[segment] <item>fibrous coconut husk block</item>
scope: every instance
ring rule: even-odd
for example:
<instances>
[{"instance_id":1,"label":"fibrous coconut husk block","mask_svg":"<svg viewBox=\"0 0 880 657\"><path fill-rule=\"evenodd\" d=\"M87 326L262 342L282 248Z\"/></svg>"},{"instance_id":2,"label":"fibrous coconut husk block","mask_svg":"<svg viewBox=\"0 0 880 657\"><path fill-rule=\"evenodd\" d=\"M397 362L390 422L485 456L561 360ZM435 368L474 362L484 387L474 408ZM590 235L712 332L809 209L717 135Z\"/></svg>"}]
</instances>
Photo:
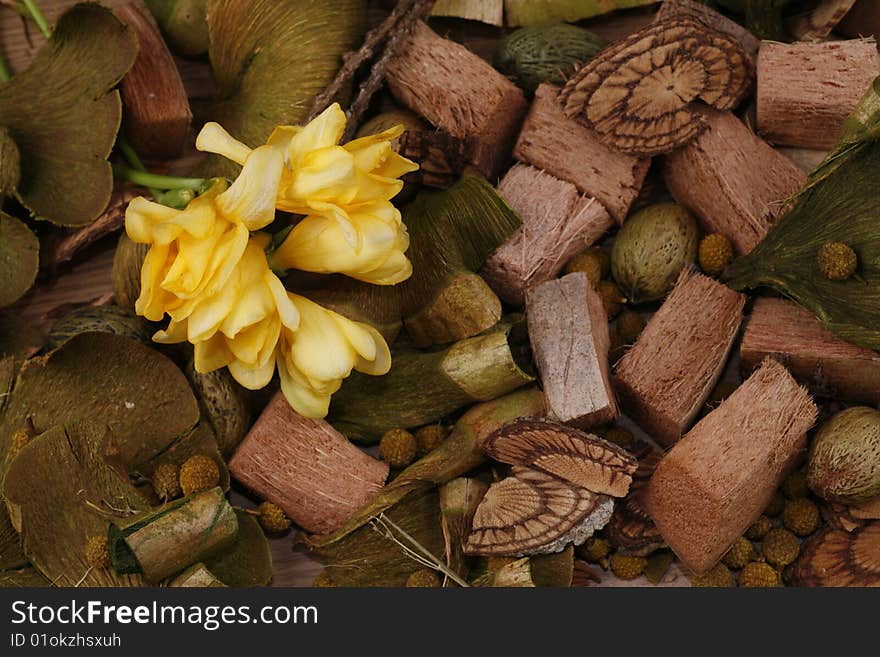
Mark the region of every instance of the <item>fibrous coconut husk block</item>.
<instances>
[{"instance_id":1,"label":"fibrous coconut husk block","mask_svg":"<svg viewBox=\"0 0 880 657\"><path fill-rule=\"evenodd\" d=\"M675 199L698 216L706 232L723 234L730 239L739 255L747 254L762 240L775 219L785 208L784 201L802 188L806 181L806 174L792 162L754 134L733 114L705 108L708 129L691 143L665 157L664 174L667 186Z\"/></svg>"},{"instance_id":2,"label":"fibrous coconut husk block","mask_svg":"<svg viewBox=\"0 0 880 657\"><path fill-rule=\"evenodd\" d=\"M440 37L423 22L418 22L407 40L388 63L386 77L390 91L399 101L454 137L470 141L473 147L472 164L489 179L495 176L507 159L510 147L519 129L528 104L521 90L481 58L456 42Z\"/></svg>"},{"instance_id":3,"label":"fibrous coconut husk block","mask_svg":"<svg viewBox=\"0 0 880 657\"><path fill-rule=\"evenodd\" d=\"M650 158L637 158L604 146L589 129L576 120L567 117L557 102L558 88L546 83L539 86L515 146L514 155L517 159L543 170L557 178L570 182L582 193L598 200L618 223L623 223L631 205L638 195L650 164Z\"/></svg>"},{"instance_id":4,"label":"fibrous coconut husk block","mask_svg":"<svg viewBox=\"0 0 880 657\"><path fill-rule=\"evenodd\" d=\"M761 42L757 37L744 27L709 7L695 0L665 0L660 7L655 17L655 21L665 20L675 17L686 17L696 19L711 28L735 38L753 61L757 55Z\"/></svg>"},{"instance_id":5,"label":"fibrous coconut husk block","mask_svg":"<svg viewBox=\"0 0 880 657\"><path fill-rule=\"evenodd\" d=\"M150 12L141 0L135 0L115 7L114 13L137 33L140 48L136 61L121 83L121 88L125 117L124 121L126 134L135 150L141 157L160 159L176 158L180 155L187 137L192 119L192 115L186 91L176 64Z\"/></svg>"},{"instance_id":6,"label":"fibrous coconut husk block","mask_svg":"<svg viewBox=\"0 0 880 657\"><path fill-rule=\"evenodd\" d=\"M636 342L617 363L614 373L614 386L623 409L634 420L660 445L669 446L676 442L690 425L720 377L741 322L745 296L690 268L681 271L675 287L648 323Z\"/></svg>"},{"instance_id":7,"label":"fibrous coconut husk block","mask_svg":"<svg viewBox=\"0 0 880 657\"><path fill-rule=\"evenodd\" d=\"M658 465L645 491L645 506L665 540L687 568L701 575L714 566L732 544L760 515L804 448L807 431L817 418L817 409L806 389L799 386L785 368L769 358L735 392L704 418L668 452Z\"/></svg>"},{"instance_id":8,"label":"fibrous coconut husk block","mask_svg":"<svg viewBox=\"0 0 880 657\"><path fill-rule=\"evenodd\" d=\"M783 363L799 381L810 388L813 393L853 402L874 405L880 404L880 353L845 341L830 333L812 313L792 301L776 298L759 298L755 303L740 346L740 362L743 372L748 373L769 356Z\"/></svg>"},{"instance_id":9,"label":"fibrous coconut husk block","mask_svg":"<svg viewBox=\"0 0 880 657\"><path fill-rule=\"evenodd\" d=\"M880 71L880 62L875 41L871 38L817 43L802 42L789 44L764 41L759 52L757 72L758 81L756 118L758 133L771 143L782 145L830 149L838 142L843 124Z\"/></svg>"},{"instance_id":10,"label":"fibrous coconut husk block","mask_svg":"<svg viewBox=\"0 0 880 657\"><path fill-rule=\"evenodd\" d=\"M480 272L495 292L504 300L514 305L523 305L526 287L554 278L570 258L594 243L610 228L613 222L607 212L597 200L580 194L575 186L528 165L516 164L504 177L498 187L498 192L522 218L524 224L490 256Z\"/></svg>"},{"instance_id":11,"label":"fibrous coconut husk block","mask_svg":"<svg viewBox=\"0 0 880 657\"><path fill-rule=\"evenodd\" d=\"M587 428L613 420L619 413L609 378L608 357L610 341L607 317L600 298L584 272L579 272L530 287L526 292L526 312L530 340L543 387L549 417L582 428Z\"/></svg>"},{"instance_id":12,"label":"fibrous coconut husk block","mask_svg":"<svg viewBox=\"0 0 880 657\"><path fill-rule=\"evenodd\" d=\"M324 420L306 418L297 414L280 392L275 395L242 442L229 463L229 471L240 482L263 498L280 506L297 525L310 532L324 533L333 531L382 488L389 471L387 464L373 458L356 447Z\"/></svg>"}]
</instances>

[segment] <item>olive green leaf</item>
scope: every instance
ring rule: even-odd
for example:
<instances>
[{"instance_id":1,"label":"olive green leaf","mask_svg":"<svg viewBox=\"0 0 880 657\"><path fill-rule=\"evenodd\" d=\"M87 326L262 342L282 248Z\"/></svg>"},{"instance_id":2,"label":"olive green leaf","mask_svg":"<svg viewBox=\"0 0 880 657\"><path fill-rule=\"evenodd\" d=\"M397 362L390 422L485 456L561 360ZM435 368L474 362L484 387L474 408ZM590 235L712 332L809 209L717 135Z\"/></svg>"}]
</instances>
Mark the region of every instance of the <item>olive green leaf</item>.
<instances>
[{"instance_id":1,"label":"olive green leaf","mask_svg":"<svg viewBox=\"0 0 880 657\"><path fill-rule=\"evenodd\" d=\"M18 186L20 179L20 155L17 146L7 130L0 125L0 203L2 203L3 199L14 194Z\"/></svg>"},{"instance_id":2,"label":"olive green leaf","mask_svg":"<svg viewBox=\"0 0 880 657\"><path fill-rule=\"evenodd\" d=\"M109 202L113 183L111 167L107 160L114 144L121 120L121 97L113 88L131 67L137 54L137 39L131 29L115 18L112 12L96 4L78 4L63 15L46 45L41 49L28 69L0 85L0 125L5 127L17 145L21 158L21 178L18 188L19 199L35 216L65 226L87 225L102 213Z\"/></svg>"},{"instance_id":3,"label":"olive green leaf","mask_svg":"<svg viewBox=\"0 0 880 657\"><path fill-rule=\"evenodd\" d=\"M215 577L228 586L238 588L267 586L272 579L272 560L269 544L259 523L253 515L236 508L239 529L234 546L224 553L206 560L204 565Z\"/></svg>"},{"instance_id":4,"label":"olive green leaf","mask_svg":"<svg viewBox=\"0 0 880 657\"><path fill-rule=\"evenodd\" d=\"M327 86L341 65L343 54L358 46L364 34L366 2L360 0L209 0L207 17L210 40L209 54L218 90L218 98L197 110L201 119L219 122L236 138L251 146L262 144L277 125L303 123L310 110L315 95ZM214 157L207 163L207 175L235 176L238 166L222 158Z\"/></svg>"},{"instance_id":5,"label":"olive green leaf","mask_svg":"<svg viewBox=\"0 0 880 657\"><path fill-rule=\"evenodd\" d=\"M17 219L0 211L0 282L0 308L10 305L23 296L31 287L36 277L39 266L39 242L33 232L23 223Z\"/></svg>"},{"instance_id":6,"label":"olive green leaf","mask_svg":"<svg viewBox=\"0 0 880 657\"><path fill-rule=\"evenodd\" d=\"M625 9L652 4L656 4L657 0L545 0L538 2L531 0L505 0L504 4L505 16L505 22L510 26L521 26L542 25L560 22L572 22L600 15L621 9Z\"/></svg>"}]
</instances>

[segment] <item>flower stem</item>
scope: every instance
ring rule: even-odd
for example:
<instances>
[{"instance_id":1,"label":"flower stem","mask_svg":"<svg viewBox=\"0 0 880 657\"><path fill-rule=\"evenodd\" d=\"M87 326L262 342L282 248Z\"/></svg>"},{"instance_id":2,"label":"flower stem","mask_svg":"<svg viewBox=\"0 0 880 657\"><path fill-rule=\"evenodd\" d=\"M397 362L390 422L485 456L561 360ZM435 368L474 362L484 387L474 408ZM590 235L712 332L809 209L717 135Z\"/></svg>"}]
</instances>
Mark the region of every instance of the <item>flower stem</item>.
<instances>
[{"instance_id":1,"label":"flower stem","mask_svg":"<svg viewBox=\"0 0 880 657\"><path fill-rule=\"evenodd\" d=\"M37 4L32 0L21 0L29 13L46 39L50 38L52 31L44 15Z\"/></svg>"},{"instance_id":2,"label":"flower stem","mask_svg":"<svg viewBox=\"0 0 880 657\"><path fill-rule=\"evenodd\" d=\"M168 176L141 171L123 165L115 164L113 166L114 175L118 178L139 185L160 190L183 189L190 189L194 191L200 190L206 180L199 178L188 178Z\"/></svg>"},{"instance_id":3,"label":"flower stem","mask_svg":"<svg viewBox=\"0 0 880 657\"><path fill-rule=\"evenodd\" d=\"M124 136L120 134L117 139L117 146L120 152L128 164L133 170L141 172L147 172L146 168L134 149ZM163 191L155 187L149 187L148 191L156 200Z\"/></svg>"},{"instance_id":4,"label":"flower stem","mask_svg":"<svg viewBox=\"0 0 880 657\"><path fill-rule=\"evenodd\" d=\"M0 81L9 81L12 77L11 72L5 60L0 53Z\"/></svg>"}]
</instances>

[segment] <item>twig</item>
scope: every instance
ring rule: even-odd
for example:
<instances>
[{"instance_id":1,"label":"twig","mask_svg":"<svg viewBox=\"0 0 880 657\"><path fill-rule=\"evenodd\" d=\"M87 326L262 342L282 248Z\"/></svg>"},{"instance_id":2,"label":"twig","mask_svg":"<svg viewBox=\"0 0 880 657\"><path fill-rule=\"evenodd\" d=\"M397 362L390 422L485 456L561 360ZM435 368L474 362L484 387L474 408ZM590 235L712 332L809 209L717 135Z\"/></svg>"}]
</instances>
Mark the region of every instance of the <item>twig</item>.
<instances>
[{"instance_id":1,"label":"twig","mask_svg":"<svg viewBox=\"0 0 880 657\"><path fill-rule=\"evenodd\" d=\"M43 35L46 39L50 38L52 31L45 17L37 4L32 0L21 0Z\"/></svg>"}]
</instances>

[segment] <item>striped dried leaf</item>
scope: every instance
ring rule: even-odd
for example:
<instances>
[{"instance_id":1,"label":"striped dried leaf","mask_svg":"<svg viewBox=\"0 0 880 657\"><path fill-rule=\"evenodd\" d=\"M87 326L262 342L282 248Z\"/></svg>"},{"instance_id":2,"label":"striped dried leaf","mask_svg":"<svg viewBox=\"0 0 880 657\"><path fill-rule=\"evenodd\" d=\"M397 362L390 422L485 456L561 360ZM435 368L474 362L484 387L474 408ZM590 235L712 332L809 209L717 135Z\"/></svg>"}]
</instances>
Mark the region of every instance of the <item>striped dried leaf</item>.
<instances>
[{"instance_id":1,"label":"striped dried leaf","mask_svg":"<svg viewBox=\"0 0 880 657\"><path fill-rule=\"evenodd\" d=\"M613 507L613 499L576 486L538 470L514 466L509 477L491 486L475 512L472 530L465 545L465 553L487 556L519 556L557 552L570 542L579 544L607 522Z\"/></svg>"},{"instance_id":2,"label":"striped dried leaf","mask_svg":"<svg viewBox=\"0 0 880 657\"><path fill-rule=\"evenodd\" d=\"M834 529L826 529L809 540L803 548L793 573L794 580L799 586L864 587L880 587L880 522L874 522L850 532Z\"/></svg>"},{"instance_id":3,"label":"striped dried leaf","mask_svg":"<svg viewBox=\"0 0 880 657\"><path fill-rule=\"evenodd\" d=\"M635 458L622 448L600 438L555 421L530 419L518 419L506 425L488 437L482 449L495 460L508 464L534 467L594 492L619 497L626 496L638 464Z\"/></svg>"},{"instance_id":4,"label":"striped dried leaf","mask_svg":"<svg viewBox=\"0 0 880 657\"><path fill-rule=\"evenodd\" d=\"M578 71L563 88L559 100L568 116L580 120L593 130L605 145L633 155L652 156L668 152L692 140L706 128L705 120L691 108L698 100L723 111L734 108L749 89L753 72L749 57L735 38L712 29L698 21L679 16L655 23L610 46Z\"/></svg>"}]
</instances>

